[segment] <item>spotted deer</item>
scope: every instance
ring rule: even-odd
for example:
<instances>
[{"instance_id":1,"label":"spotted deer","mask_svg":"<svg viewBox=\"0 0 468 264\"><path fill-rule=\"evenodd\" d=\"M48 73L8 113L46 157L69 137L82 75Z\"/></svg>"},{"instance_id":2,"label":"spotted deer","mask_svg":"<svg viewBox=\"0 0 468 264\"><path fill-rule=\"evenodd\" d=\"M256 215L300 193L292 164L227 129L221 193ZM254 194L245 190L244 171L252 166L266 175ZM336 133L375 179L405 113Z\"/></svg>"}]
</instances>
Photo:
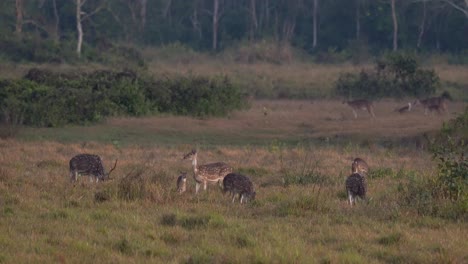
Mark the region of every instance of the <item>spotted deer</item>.
<instances>
[{"instance_id":1,"label":"spotted deer","mask_svg":"<svg viewBox=\"0 0 468 264\"><path fill-rule=\"evenodd\" d=\"M359 110L363 110L368 112L371 116L371 117L375 118L374 108L372 102L367 101L369 100L360 99L360 100L347 101L343 101L344 104L346 104L351 107L352 110L355 118L355 120L358 116L356 111Z\"/></svg>"},{"instance_id":2,"label":"spotted deer","mask_svg":"<svg viewBox=\"0 0 468 264\"><path fill-rule=\"evenodd\" d=\"M417 105L421 105L423 106L425 115L427 115L429 111L437 111L438 113L447 112L447 100L451 98L448 94L445 93L438 97L433 97L422 100L417 99L414 103L415 107Z\"/></svg>"},{"instance_id":3,"label":"spotted deer","mask_svg":"<svg viewBox=\"0 0 468 264\"><path fill-rule=\"evenodd\" d=\"M347 178L345 183L348 197L348 201L351 206L355 205L356 197L358 197L365 199L366 197L367 187L366 176L363 174L355 173L353 173Z\"/></svg>"},{"instance_id":4,"label":"spotted deer","mask_svg":"<svg viewBox=\"0 0 468 264\"><path fill-rule=\"evenodd\" d=\"M239 197L241 205L244 201L254 200L256 195L254 188L252 183L248 177L240 174L234 173L230 173L224 178L223 185L223 193L229 192L232 196L232 202L234 203L237 194Z\"/></svg>"},{"instance_id":5,"label":"spotted deer","mask_svg":"<svg viewBox=\"0 0 468 264\"><path fill-rule=\"evenodd\" d=\"M363 159L359 158L355 158L352 163L352 173L357 173L367 175L369 171L369 167L368 165Z\"/></svg>"},{"instance_id":6,"label":"spotted deer","mask_svg":"<svg viewBox=\"0 0 468 264\"><path fill-rule=\"evenodd\" d=\"M196 195L198 192L201 184L203 184L203 189L206 190L208 183L217 183L221 186L222 183L225 176L233 171L232 167L223 162L219 162L206 164L202 165L198 165L197 160L197 150L193 150L185 155L184 154L183 160L191 160L194 173L193 175L196 183Z\"/></svg>"},{"instance_id":7,"label":"spotted deer","mask_svg":"<svg viewBox=\"0 0 468 264\"><path fill-rule=\"evenodd\" d=\"M187 173L185 172L183 172L177 179L177 190L179 194L180 194L186 191L186 177Z\"/></svg>"},{"instance_id":8,"label":"spotted deer","mask_svg":"<svg viewBox=\"0 0 468 264\"><path fill-rule=\"evenodd\" d=\"M103 181L107 179L110 179L110 175L112 171L116 168L117 164L117 159L114 165L108 173L105 170L101 159L98 155L88 154L79 154L70 159L69 164L71 182L76 182L79 175L86 175L90 177L90 181L93 182Z\"/></svg>"}]
</instances>

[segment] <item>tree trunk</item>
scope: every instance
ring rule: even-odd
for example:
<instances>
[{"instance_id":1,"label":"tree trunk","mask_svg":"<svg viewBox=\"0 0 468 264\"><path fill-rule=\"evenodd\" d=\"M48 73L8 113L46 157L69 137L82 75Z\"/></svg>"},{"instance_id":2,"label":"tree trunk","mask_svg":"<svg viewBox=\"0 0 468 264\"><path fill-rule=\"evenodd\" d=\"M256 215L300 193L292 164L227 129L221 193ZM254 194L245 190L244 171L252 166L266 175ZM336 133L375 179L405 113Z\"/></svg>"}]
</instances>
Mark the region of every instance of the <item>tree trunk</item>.
<instances>
[{"instance_id":1,"label":"tree trunk","mask_svg":"<svg viewBox=\"0 0 468 264\"><path fill-rule=\"evenodd\" d=\"M393 51L397 51L398 47L398 24L397 19L395 5L395 1L397 0L391 0L392 19L393 21Z\"/></svg>"},{"instance_id":2,"label":"tree trunk","mask_svg":"<svg viewBox=\"0 0 468 264\"><path fill-rule=\"evenodd\" d=\"M76 23L78 35L77 47L76 51L79 58L81 55L81 50L83 39L83 34L81 16L81 9L82 5L81 0L76 0Z\"/></svg>"},{"instance_id":3,"label":"tree trunk","mask_svg":"<svg viewBox=\"0 0 468 264\"><path fill-rule=\"evenodd\" d=\"M57 8L56 1L57 0L53 0L53 7L55 22L54 35L54 39L55 43L59 43L60 41L60 20Z\"/></svg>"},{"instance_id":4,"label":"tree trunk","mask_svg":"<svg viewBox=\"0 0 468 264\"><path fill-rule=\"evenodd\" d=\"M202 30L200 22L198 16L198 7L197 3L195 3L193 11L193 13L190 18L192 25L192 29L194 33L198 36L198 40L201 40L202 38Z\"/></svg>"},{"instance_id":5,"label":"tree trunk","mask_svg":"<svg viewBox=\"0 0 468 264\"><path fill-rule=\"evenodd\" d=\"M356 39L359 40L360 38L361 25L360 24L360 0L356 0Z\"/></svg>"},{"instance_id":6,"label":"tree trunk","mask_svg":"<svg viewBox=\"0 0 468 264\"><path fill-rule=\"evenodd\" d=\"M147 6L147 0L140 0L140 16L141 20L140 27L140 31L143 32L146 24L146 20Z\"/></svg>"},{"instance_id":7,"label":"tree trunk","mask_svg":"<svg viewBox=\"0 0 468 264\"><path fill-rule=\"evenodd\" d=\"M318 27L317 23L318 5L318 0L313 0L313 40L312 47L315 48L317 47L317 31Z\"/></svg>"},{"instance_id":8,"label":"tree trunk","mask_svg":"<svg viewBox=\"0 0 468 264\"><path fill-rule=\"evenodd\" d=\"M219 0L213 0L213 12L212 29L213 33L212 34L212 49L213 51L217 50L217 34L218 28L219 10Z\"/></svg>"},{"instance_id":9,"label":"tree trunk","mask_svg":"<svg viewBox=\"0 0 468 264\"><path fill-rule=\"evenodd\" d=\"M15 0L16 14L16 24L15 33L19 38L22 34L23 18L24 9L23 8L23 0Z\"/></svg>"},{"instance_id":10,"label":"tree trunk","mask_svg":"<svg viewBox=\"0 0 468 264\"><path fill-rule=\"evenodd\" d=\"M255 37L255 33L258 27L258 25L256 13L256 1L254 0L250 0L250 10L251 16L250 35L250 40L253 41Z\"/></svg>"},{"instance_id":11,"label":"tree trunk","mask_svg":"<svg viewBox=\"0 0 468 264\"><path fill-rule=\"evenodd\" d=\"M420 27L419 26L419 31L417 44L417 48L420 49L422 41L423 36L425 31L426 13L426 0L423 0L423 16Z\"/></svg>"}]
</instances>

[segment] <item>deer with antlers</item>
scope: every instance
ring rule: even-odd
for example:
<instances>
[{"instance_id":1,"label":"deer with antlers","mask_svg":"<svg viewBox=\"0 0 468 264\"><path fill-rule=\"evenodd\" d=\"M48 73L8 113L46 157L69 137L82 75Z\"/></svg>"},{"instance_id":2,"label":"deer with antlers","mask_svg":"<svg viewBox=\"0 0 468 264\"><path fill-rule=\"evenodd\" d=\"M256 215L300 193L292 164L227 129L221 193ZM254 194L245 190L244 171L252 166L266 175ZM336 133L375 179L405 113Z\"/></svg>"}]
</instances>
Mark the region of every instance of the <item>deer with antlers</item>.
<instances>
[{"instance_id":1,"label":"deer with antlers","mask_svg":"<svg viewBox=\"0 0 468 264\"><path fill-rule=\"evenodd\" d=\"M110 175L112 171L116 168L117 164L117 159L114 165L108 173L105 170L101 159L98 155L88 154L78 154L69 161L69 165L71 182L76 182L79 175L86 175L90 177L90 182L97 182L106 180L110 179Z\"/></svg>"}]
</instances>

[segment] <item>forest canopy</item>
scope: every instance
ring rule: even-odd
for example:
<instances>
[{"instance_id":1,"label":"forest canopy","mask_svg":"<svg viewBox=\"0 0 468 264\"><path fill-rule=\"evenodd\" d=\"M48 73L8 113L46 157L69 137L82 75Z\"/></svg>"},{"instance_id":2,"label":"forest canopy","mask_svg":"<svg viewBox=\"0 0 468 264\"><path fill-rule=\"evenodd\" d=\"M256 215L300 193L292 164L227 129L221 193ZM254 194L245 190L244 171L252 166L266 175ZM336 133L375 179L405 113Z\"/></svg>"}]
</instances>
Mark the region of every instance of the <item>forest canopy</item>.
<instances>
[{"instance_id":1,"label":"forest canopy","mask_svg":"<svg viewBox=\"0 0 468 264\"><path fill-rule=\"evenodd\" d=\"M61 61L76 57L95 59L100 51L128 54L128 50L120 50L121 44L144 46L160 46L177 43L197 51L221 51L245 42L267 41L281 45L289 45L321 58L331 53L357 54L362 53L379 54L389 50L417 50L425 52L444 52L467 56L468 38L468 2L464 0L352 0L298 0L292 1L278 0L127 0L17 0L0 2L0 58L16 61Z\"/></svg>"}]
</instances>

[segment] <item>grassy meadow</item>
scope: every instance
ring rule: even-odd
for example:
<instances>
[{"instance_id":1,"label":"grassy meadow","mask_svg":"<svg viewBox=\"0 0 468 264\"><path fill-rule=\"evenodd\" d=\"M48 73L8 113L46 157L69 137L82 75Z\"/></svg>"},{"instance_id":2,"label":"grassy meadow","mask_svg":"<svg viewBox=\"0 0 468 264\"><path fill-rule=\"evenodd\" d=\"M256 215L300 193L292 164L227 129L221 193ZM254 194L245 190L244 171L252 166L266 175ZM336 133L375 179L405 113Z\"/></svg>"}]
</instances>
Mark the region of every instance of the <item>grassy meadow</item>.
<instances>
[{"instance_id":1,"label":"grassy meadow","mask_svg":"<svg viewBox=\"0 0 468 264\"><path fill-rule=\"evenodd\" d=\"M447 114L425 116L420 107L409 113L401 115L393 110L406 103L389 100L376 102L376 120L363 111L356 120L349 109L339 101L255 100L249 110L234 113L227 118L198 119L169 116L110 119L104 124L83 127L45 128L22 128L15 139L0 139L0 263L92 263L389 263L468 263L468 223L462 219L444 218L425 213L430 206L424 198L411 196L411 182L432 180L436 172L436 166L420 135L438 131L443 123L462 111L467 104L460 102L451 102ZM181 157L195 147L199 148L199 163L224 161L251 178L257 190L257 200L245 205L235 204L215 186L209 186L208 191L195 195L193 178L188 177L188 191L180 195L175 192L176 179L181 171L191 171L191 163ZM74 187L68 177L68 160L77 153L99 153L108 169L118 159L117 169L112 174L112 180L96 184L82 176ZM363 157L373 170L368 180L368 202L362 201L352 209L347 205L344 182L350 171L352 158Z\"/></svg>"}]
</instances>

